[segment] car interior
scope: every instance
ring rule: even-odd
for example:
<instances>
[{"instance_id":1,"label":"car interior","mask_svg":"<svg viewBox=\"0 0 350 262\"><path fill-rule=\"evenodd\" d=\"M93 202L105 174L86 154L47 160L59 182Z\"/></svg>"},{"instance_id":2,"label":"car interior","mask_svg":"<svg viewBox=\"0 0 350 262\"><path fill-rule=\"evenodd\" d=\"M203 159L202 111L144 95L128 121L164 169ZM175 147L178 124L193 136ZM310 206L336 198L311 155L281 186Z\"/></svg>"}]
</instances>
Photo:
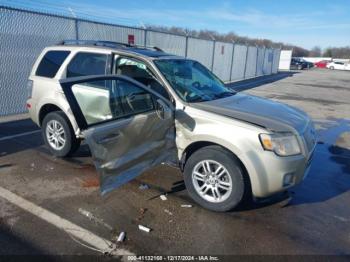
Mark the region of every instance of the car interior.
<instances>
[{"instance_id":1,"label":"car interior","mask_svg":"<svg viewBox=\"0 0 350 262\"><path fill-rule=\"evenodd\" d=\"M143 84L156 92L160 94L164 97L169 99L169 95L167 91L165 89L156 79L154 75L143 63L132 60L130 59L122 58L118 60L116 72L118 76L119 75L127 76Z\"/></svg>"}]
</instances>

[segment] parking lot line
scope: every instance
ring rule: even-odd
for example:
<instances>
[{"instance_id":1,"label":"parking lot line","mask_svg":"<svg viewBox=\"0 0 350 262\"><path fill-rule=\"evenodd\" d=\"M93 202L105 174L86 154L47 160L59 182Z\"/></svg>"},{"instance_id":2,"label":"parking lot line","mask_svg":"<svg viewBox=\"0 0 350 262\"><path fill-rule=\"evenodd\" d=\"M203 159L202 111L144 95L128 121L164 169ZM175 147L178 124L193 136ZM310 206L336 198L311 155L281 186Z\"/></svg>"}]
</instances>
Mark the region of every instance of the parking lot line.
<instances>
[{"instance_id":1,"label":"parking lot line","mask_svg":"<svg viewBox=\"0 0 350 262\"><path fill-rule=\"evenodd\" d=\"M42 131L40 130L34 130L36 131L31 131L27 132L14 135L7 136L0 138L0 141L3 141L19 137L26 136L32 134L38 133Z\"/></svg>"},{"instance_id":2,"label":"parking lot line","mask_svg":"<svg viewBox=\"0 0 350 262\"><path fill-rule=\"evenodd\" d=\"M125 249L117 249L113 243L106 239L100 237L91 232L43 208L21 197L2 187L0 187L0 197L3 198L14 205L49 223L50 224L66 232L74 241L74 238L80 240L89 245L94 249L98 250L103 253L108 253L117 256L134 255L133 253Z\"/></svg>"}]
</instances>

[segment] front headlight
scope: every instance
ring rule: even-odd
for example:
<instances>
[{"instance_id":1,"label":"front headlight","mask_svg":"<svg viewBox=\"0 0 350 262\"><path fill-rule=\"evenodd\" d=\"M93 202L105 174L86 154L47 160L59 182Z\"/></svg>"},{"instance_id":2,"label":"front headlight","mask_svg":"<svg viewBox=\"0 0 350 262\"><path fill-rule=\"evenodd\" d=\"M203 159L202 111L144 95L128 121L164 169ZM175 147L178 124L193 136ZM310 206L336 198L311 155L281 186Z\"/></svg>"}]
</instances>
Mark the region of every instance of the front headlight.
<instances>
[{"instance_id":1,"label":"front headlight","mask_svg":"<svg viewBox=\"0 0 350 262\"><path fill-rule=\"evenodd\" d=\"M297 155L301 153L301 151L297 138L294 134L288 133L278 133L274 134L260 134L259 137L262 145L265 150L272 151L276 153L277 155L282 156L286 156Z\"/></svg>"}]
</instances>

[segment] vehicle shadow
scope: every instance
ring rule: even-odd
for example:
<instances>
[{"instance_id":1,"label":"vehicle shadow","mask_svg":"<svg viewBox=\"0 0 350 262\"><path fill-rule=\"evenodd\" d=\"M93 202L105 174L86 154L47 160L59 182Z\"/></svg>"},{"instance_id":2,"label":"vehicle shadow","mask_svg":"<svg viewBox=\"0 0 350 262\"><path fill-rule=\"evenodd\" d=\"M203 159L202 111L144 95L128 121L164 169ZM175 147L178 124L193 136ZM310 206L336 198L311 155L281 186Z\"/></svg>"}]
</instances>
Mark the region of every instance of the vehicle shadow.
<instances>
[{"instance_id":1,"label":"vehicle shadow","mask_svg":"<svg viewBox=\"0 0 350 262\"><path fill-rule=\"evenodd\" d=\"M284 72L280 72L276 74L267 76L263 76L255 78L240 81L229 83L226 84L226 86L233 89L238 92L250 89L266 84L278 81L285 78L294 76L294 74L298 74L300 72L292 71L286 71Z\"/></svg>"},{"instance_id":2,"label":"vehicle shadow","mask_svg":"<svg viewBox=\"0 0 350 262\"><path fill-rule=\"evenodd\" d=\"M316 122L316 124L321 125L318 131L319 141L315 149L313 158L309 174L301 184L287 191L276 194L268 198L262 199L249 199L241 204L231 212L236 212L254 210L260 209L268 206L277 205L283 208L297 205L324 202L350 191L350 148L343 146L342 142L342 134L349 132L350 138L350 120L340 119L329 119L329 122ZM183 180L174 182L170 190L163 190L164 193L170 194L174 194L183 198L192 203L194 202L186 196L185 186ZM348 144L350 141L343 141Z\"/></svg>"},{"instance_id":3,"label":"vehicle shadow","mask_svg":"<svg viewBox=\"0 0 350 262\"><path fill-rule=\"evenodd\" d=\"M35 243L29 242L22 237L16 236L11 228L10 228L2 222L0 217L0 256L8 256L7 259L12 260L10 256L14 256L15 255L21 257L21 256L36 255L47 255L47 251L43 250L39 247L33 244Z\"/></svg>"},{"instance_id":4,"label":"vehicle shadow","mask_svg":"<svg viewBox=\"0 0 350 262\"><path fill-rule=\"evenodd\" d=\"M170 189L151 183L145 183L149 186L159 192L155 195L149 198L148 200L152 200L157 198L161 195L175 195L176 197L193 203L192 199L187 195L186 188L184 181L185 180L179 180L174 182L173 182ZM135 180L142 184L143 184L143 181L139 181L138 179Z\"/></svg>"},{"instance_id":5,"label":"vehicle shadow","mask_svg":"<svg viewBox=\"0 0 350 262\"><path fill-rule=\"evenodd\" d=\"M348 139L350 136L350 120L340 119L331 119L329 123L321 123L321 129L318 130L319 138L319 142L316 147L309 174L303 182L293 190L294 194L290 205L298 205L308 203L315 203L324 202L336 197L350 190L350 154L349 141L345 141L342 136L345 134L349 134Z\"/></svg>"},{"instance_id":6,"label":"vehicle shadow","mask_svg":"<svg viewBox=\"0 0 350 262\"><path fill-rule=\"evenodd\" d=\"M45 147L41 131L30 119L24 119L22 120L18 120L0 123L0 158L3 156L13 154L30 149L35 149L42 153L50 154L49 150ZM88 146L82 143L82 146L71 156L72 158L89 157L91 156Z\"/></svg>"},{"instance_id":7,"label":"vehicle shadow","mask_svg":"<svg viewBox=\"0 0 350 262\"><path fill-rule=\"evenodd\" d=\"M254 209L258 209L270 205L281 203L281 206L298 205L309 203L316 203L323 202L336 197L350 190L350 147L344 145L350 141L343 141L344 144L340 143L345 139L341 137L344 133L350 133L350 120L344 119L329 119L325 122L315 122L319 126L317 130L319 138L319 142L315 150L314 155L309 174L303 182L298 186L289 190L290 194L279 194L270 198L261 200L248 205L246 204L239 207L234 211L240 211ZM38 134L26 136L16 139L12 139L1 141L0 145L1 150L7 154L6 155L33 148L41 153L51 159L52 157L47 148L43 144L40 131ZM82 166L86 165L86 159L90 159L91 155L88 146L83 144L81 147L72 157L63 159L62 161ZM186 195L185 186L183 180L173 182L171 188L166 190L160 187L159 188L160 193L172 194L182 197ZM8 163L0 163L0 168L8 168L12 165ZM0 154L0 159L4 155ZM155 184L151 186L157 187Z\"/></svg>"},{"instance_id":8,"label":"vehicle shadow","mask_svg":"<svg viewBox=\"0 0 350 262\"><path fill-rule=\"evenodd\" d=\"M303 182L292 191L294 194L292 201L288 204L293 205L297 205L309 203L315 203L324 202L336 197L350 190L350 150L335 146L331 146L323 145L318 145L315 154L309 175ZM343 153L338 155L333 153L333 150L345 152L346 156Z\"/></svg>"},{"instance_id":9,"label":"vehicle shadow","mask_svg":"<svg viewBox=\"0 0 350 262\"><path fill-rule=\"evenodd\" d=\"M18 120L0 123L0 158L6 155L14 154L15 153L29 149L41 146L43 143L40 130L38 128L32 121L28 119Z\"/></svg>"}]
</instances>

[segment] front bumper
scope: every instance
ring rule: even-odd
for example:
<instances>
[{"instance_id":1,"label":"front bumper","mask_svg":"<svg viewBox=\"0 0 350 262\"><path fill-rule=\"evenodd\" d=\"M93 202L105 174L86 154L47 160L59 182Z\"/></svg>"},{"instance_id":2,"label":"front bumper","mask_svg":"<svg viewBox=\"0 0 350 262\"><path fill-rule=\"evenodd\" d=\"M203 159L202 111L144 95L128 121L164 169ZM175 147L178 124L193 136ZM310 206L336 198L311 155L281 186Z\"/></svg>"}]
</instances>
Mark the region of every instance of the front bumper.
<instances>
[{"instance_id":1,"label":"front bumper","mask_svg":"<svg viewBox=\"0 0 350 262\"><path fill-rule=\"evenodd\" d=\"M317 142L316 137L316 133L312 121L309 122L302 134L297 135L302 153L299 155L285 157L281 157L270 151L266 151L254 153L249 156L250 164L254 166L252 170L254 181L252 181L252 191L254 197L267 197L279 192L283 191L296 185L303 181L309 172Z\"/></svg>"},{"instance_id":2,"label":"front bumper","mask_svg":"<svg viewBox=\"0 0 350 262\"><path fill-rule=\"evenodd\" d=\"M309 172L312 161L314 148L309 154L285 157L280 157L271 152L266 151L259 156L259 159L255 157L254 166L255 164L256 179L259 181L253 181L256 183L252 183L253 196L259 198L264 198L293 187L303 181Z\"/></svg>"}]
</instances>

